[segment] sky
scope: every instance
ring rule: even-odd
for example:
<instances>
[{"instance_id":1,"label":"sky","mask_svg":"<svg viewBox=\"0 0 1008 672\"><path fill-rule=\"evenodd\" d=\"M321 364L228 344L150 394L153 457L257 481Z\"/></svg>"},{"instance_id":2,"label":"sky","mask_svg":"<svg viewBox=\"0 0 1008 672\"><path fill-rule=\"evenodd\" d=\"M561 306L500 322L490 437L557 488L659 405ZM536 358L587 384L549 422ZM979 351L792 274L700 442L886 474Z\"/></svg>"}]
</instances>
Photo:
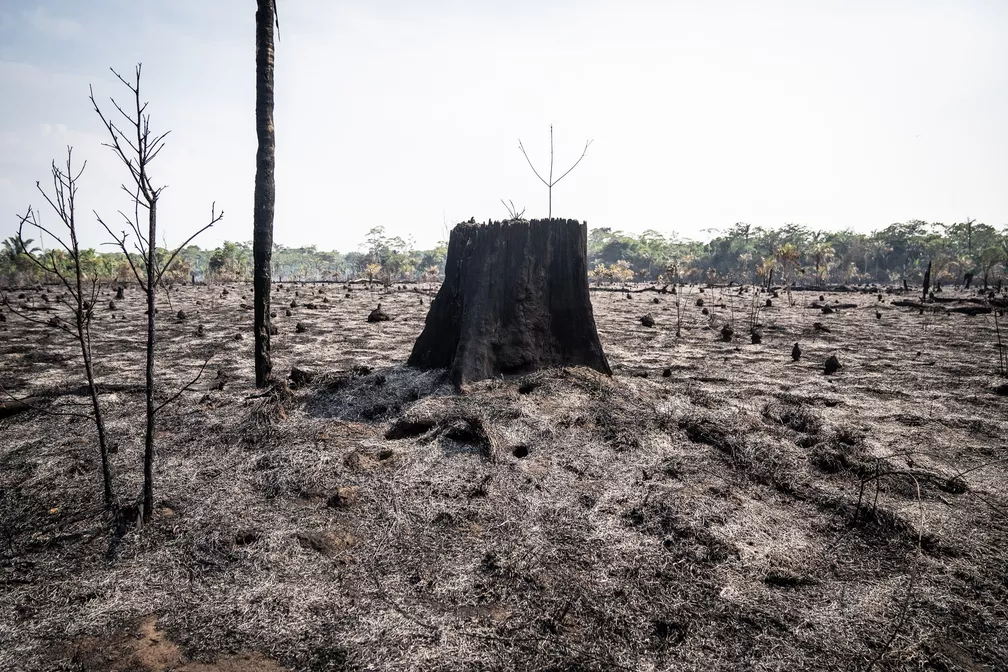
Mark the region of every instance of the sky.
<instances>
[{"instance_id":1,"label":"sky","mask_svg":"<svg viewBox=\"0 0 1008 672\"><path fill-rule=\"evenodd\" d=\"M541 174L549 168L549 127L553 124L557 175L576 161L588 139L593 141L582 163L553 189L553 214L636 233L648 229L700 240L739 221L770 228L793 222L816 228L868 231L911 219L950 223L970 217L1000 228L1008 223L1008 3L1000 1L722 1L460 0L278 0L280 35L276 48L276 243L355 251L374 225L431 248L456 221L507 217L500 199L511 200L530 217L547 216L547 193L518 148L519 137ZM64 161L68 144L87 166L80 181L77 217L83 244L97 246L109 241L93 211L115 226L130 203L119 187L129 174L102 143L107 139L87 97L90 84L104 110L128 93L108 69L128 75L143 62L142 91L154 131L172 131L150 171L156 184L167 185L159 205L160 243L179 244L209 219L212 203L225 218L196 241L203 247L251 239L255 152L254 1L0 0L0 237L11 236L29 203L41 211L43 224L55 224L34 184L48 179L51 160Z\"/></svg>"}]
</instances>

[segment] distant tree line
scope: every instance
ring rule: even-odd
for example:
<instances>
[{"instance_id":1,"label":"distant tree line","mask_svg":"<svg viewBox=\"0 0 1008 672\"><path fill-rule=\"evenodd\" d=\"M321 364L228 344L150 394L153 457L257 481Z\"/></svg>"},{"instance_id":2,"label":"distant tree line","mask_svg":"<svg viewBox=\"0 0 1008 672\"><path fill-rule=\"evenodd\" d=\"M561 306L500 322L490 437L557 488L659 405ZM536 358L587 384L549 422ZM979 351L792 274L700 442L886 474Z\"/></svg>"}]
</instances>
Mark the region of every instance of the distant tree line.
<instances>
[{"instance_id":1,"label":"distant tree line","mask_svg":"<svg viewBox=\"0 0 1008 672\"><path fill-rule=\"evenodd\" d=\"M958 284L970 272L978 285L1002 283L1008 266L1008 226L1000 229L970 220L949 225L913 220L868 233L815 231L805 226L790 224L772 230L739 222L704 243L649 229L636 236L606 227L590 230L588 238L589 276L593 282L669 281L729 283L766 282L772 271L776 279L790 273L796 283L805 285L920 282L929 262L932 266L932 281ZM416 250L412 240L388 236L381 226L372 228L357 252L320 251L316 246L292 247L274 243L271 262L272 276L275 282L364 280L385 284L408 281L435 282L442 277L447 249L445 240L432 249ZM252 242L226 242L213 250L191 245L183 249L163 277L167 282L223 282L252 280ZM87 274L109 281L129 282L133 275L123 253L81 250L81 262ZM25 258L15 237L2 241L0 252L0 276L7 284L38 281L38 271ZM25 240L32 247L40 245L40 240Z\"/></svg>"},{"instance_id":2,"label":"distant tree line","mask_svg":"<svg viewBox=\"0 0 1008 672\"><path fill-rule=\"evenodd\" d=\"M430 282L438 280L443 270L447 248L446 242L427 250L416 250L411 240L386 236L384 227L374 227L368 233L360 251L345 252L319 250L316 246L290 247L279 244L273 244L271 268L274 281L343 281L364 279L377 283L389 284L406 281ZM182 249L170 267L164 272L164 281L170 283L251 281L253 271L253 247L251 241L237 242L226 241L215 249L205 249L193 244ZM107 282L130 282L134 275L123 252L99 252L85 248L81 253L81 266L86 275ZM0 277L6 284L21 284L38 281L42 277L38 270L26 257L17 236L2 241L0 252ZM61 259L68 269L72 261L60 250L47 250L59 264ZM25 243L36 250L40 244L39 240L26 239ZM167 261L168 252L159 248L156 253Z\"/></svg>"},{"instance_id":3,"label":"distant tree line","mask_svg":"<svg viewBox=\"0 0 1008 672\"><path fill-rule=\"evenodd\" d=\"M948 225L915 220L894 224L870 233L815 231L805 226L790 224L772 230L739 222L706 242L684 239L649 229L636 237L607 227L589 231L588 248L590 276L594 282L667 281L698 282L729 283L765 283L773 271L775 279L790 273L797 284L811 285L873 283L920 283L930 262L932 266L932 282L958 283L970 272L979 285L1001 284L1008 264L1008 226L1000 229L970 220Z\"/></svg>"}]
</instances>

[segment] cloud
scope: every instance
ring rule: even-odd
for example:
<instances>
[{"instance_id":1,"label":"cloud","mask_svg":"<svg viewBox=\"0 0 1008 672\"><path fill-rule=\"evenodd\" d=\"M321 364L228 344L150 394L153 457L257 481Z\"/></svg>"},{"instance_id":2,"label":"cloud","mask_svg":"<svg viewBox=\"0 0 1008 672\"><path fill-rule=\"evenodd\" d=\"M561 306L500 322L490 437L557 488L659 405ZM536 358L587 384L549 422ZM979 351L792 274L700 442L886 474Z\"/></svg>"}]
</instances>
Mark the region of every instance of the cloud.
<instances>
[{"instance_id":1,"label":"cloud","mask_svg":"<svg viewBox=\"0 0 1008 672\"><path fill-rule=\"evenodd\" d=\"M33 10L25 10L22 14L24 20L37 31L46 35L63 39L75 37L82 33L82 26L79 22L67 17L54 16L42 6L38 6Z\"/></svg>"}]
</instances>

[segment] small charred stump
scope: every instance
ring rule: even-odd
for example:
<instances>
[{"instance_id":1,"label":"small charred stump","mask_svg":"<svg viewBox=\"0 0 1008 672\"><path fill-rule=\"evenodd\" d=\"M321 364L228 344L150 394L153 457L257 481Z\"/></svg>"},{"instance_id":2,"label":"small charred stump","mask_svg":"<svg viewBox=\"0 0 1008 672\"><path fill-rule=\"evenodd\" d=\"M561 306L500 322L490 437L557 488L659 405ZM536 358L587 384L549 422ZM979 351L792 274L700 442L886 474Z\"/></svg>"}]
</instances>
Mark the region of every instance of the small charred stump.
<instances>
[{"instance_id":1,"label":"small charred stump","mask_svg":"<svg viewBox=\"0 0 1008 672\"><path fill-rule=\"evenodd\" d=\"M124 287L122 286L118 286L116 292L114 299L117 300L124 300Z\"/></svg>"},{"instance_id":2,"label":"small charred stump","mask_svg":"<svg viewBox=\"0 0 1008 672\"><path fill-rule=\"evenodd\" d=\"M315 372L300 368L296 366L291 369L289 376L289 378L293 387L300 387L311 383L316 378L316 374Z\"/></svg>"},{"instance_id":3,"label":"small charred stump","mask_svg":"<svg viewBox=\"0 0 1008 672\"><path fill-rule=\"evenodd\" d=\"M762 340L762 333L758 330L753 330L751 333L751 343L755 345L757 344L761 344Z\"/></svg>"},{"instance_id":4,"label":"small charred stump","mask_svg":"<svg viewBox=\"0 0 1008 672\"><path fill-rule=\"evenodd\" d=\"M444 282L431 303L423 331L415 343L407 365L419 368L448 368L455 387L500 374L519 374L556 366L584 365L611 376L611 371L598 336L589 295L586 268L587 226L575 220L551 219L541 220L458 224L450 234Z\"/></svg>"},{"instance_id":5,"label":"small charred stump","mask_svg":"<svg viewBox=\"0 0 1008 672\"><path fill-rule=\"evenodd\" d=\"M796 342L793 347L791 354L792 358L795 362L799 361L802 353L798 343Z\"/></svg>"},{"instance_id":6,"label":"small charred stump","mask_svg":"<svg viewBox=\"0 0 1008 672\"><path fill-rule=\"evenodd\" d=\"M641 324L645 327L655 327L655 322L653 318L650 314L646 314L640 318Z\"/></svg>"},{"instance_id":7,"label":"small charred stump","mask_svg":"<svg viewBox=\"0 0 1008 672\"><path fill-rule=\"evenodd\" d=\"M720 331L720 337L722 341L727 342L731 342L733 338L734 334L733 328L726 323Z\"/></svg>"},{"instance_id":8,"label":"small charred stump","mask_svg":"<svg viewBox=\"0 0 1008 672\"><path fill-rule=\"evenodd\" d=\"M367 320L370 323L389 321L391 319L389 315L382 311L381 304L379 303L376 308L369 313Z\"/></svg>"},{"instance_id":9,"label":"small charred stump","mask_svg":"<svg viewBox=\"0 0 1008 672\"><path fill-rule=\"evenodd\" d=\"M839 361L836 355L832 355L826 359L824 366L824 375L832 375L838 371L842 366Z\"/></svg>"}]
</instances>

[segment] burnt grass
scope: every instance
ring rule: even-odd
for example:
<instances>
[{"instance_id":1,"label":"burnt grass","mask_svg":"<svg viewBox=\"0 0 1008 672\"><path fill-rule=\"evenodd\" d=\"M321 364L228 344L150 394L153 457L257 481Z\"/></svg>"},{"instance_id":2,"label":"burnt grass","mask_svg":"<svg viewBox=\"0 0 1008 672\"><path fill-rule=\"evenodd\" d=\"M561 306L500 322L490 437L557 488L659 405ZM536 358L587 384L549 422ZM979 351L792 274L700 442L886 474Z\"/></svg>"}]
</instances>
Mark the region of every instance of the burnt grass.
<instances>
[{"instance_id":1,"label":"burnt grass","mask_svg":"<svg viewBox=\"0 0 1008 672\"><path fill-rule=\"evenodd\" d=\"M12 394L40 396L45 408L0 420L0 670L410 670L865 669L878 658L877 669L1008 670L1008 446L1008 399L996 392L996 342L991 317L897 308L871 294L825 294L825 304L855 303L828 315L807 308L820 293L797 293L793 308L783 295L761 314L763 342L752 345L745 325L750 293L684 287L682 337L676 339L675 296L593 291L596 320L614 377L576 368L483 382L456 396L442 372L403 368L430 304L426 293L289 285L275 293L274 367L281 379L298 366L296 379L262 394L253 387L250 286L178 287L160 302L159 399L167 399L213 355L201 379L162 412L157 423L157 516L117 538L102 511L94 426L73 415L87 404L74 343L56 329L13 317L0 324L0 382ZM138 291L129 288L115 310L96 310L94 349L119 493L125 502L140 496L144 308ZM844 366L827 378L822 363L834 353ZM391 321L366 322L379 300ZM641 302L649 303L655 327L640 325ZM734 341L720 340L734 304ZM155 640L172 652L159 658L149 650ZM789 355L796 340L804 353L797 363Z\"/></svg>"}]
</instances>

